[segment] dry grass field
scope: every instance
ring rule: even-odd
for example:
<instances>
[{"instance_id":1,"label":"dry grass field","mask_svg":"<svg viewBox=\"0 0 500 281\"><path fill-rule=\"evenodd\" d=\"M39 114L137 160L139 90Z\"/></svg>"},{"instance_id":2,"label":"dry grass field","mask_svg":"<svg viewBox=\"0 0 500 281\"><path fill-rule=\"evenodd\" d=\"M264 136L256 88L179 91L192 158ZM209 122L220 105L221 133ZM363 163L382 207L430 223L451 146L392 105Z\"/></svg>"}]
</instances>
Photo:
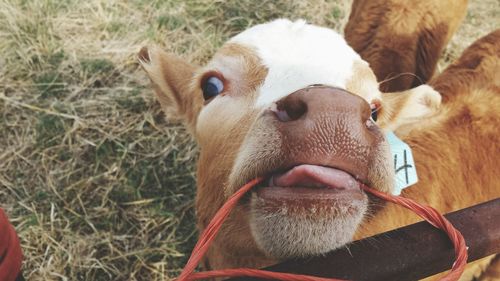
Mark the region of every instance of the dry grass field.
<instances>
[{"instance_id":1,"label":"dry grass field","mask_svg":"<svg viewBox=\"0 0 500 281\"><path fill-rule=\"evenodd\" d=\"M350 6L350 1L254 0L176 0L156 1L134 0L129 1L109 0L0 0L0 205L8 213L20 236L25 256L23 271L27 280L170 280L179 272L197 236L194 224L193 201L195 186L195 163L197 148L181 124L164 118L150 88L149 81L138 65L135 55L142 45L156 44L200 64L204 63L225 40L251 25L280 17L300 18L342 31ZM500 26L500 3L496 0L473 0L470 5L466 20L447 49L440 64L440 69L457 57L464 48L477 38Z\"/></svg>"}]
</instances>

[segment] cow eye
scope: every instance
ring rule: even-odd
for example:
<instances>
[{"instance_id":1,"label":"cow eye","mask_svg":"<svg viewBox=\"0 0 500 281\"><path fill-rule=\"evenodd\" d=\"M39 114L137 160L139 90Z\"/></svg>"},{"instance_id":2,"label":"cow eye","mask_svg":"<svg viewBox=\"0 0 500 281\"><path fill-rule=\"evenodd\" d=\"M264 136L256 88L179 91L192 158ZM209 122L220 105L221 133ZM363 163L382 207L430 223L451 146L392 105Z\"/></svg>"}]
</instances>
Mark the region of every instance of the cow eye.
<instances>
[{"instance_id":1,"label":"cow eye","mask_svg":"<svg viewBox=\"0 0 500 281\"><path fill-rule=\"evenodd\" d=\"M372 103L371 105L370 103L371 113L371 118L375 123L377 120L378 116L378 112L380 108L380 105L377 103Z\"/></svg>"},{"instance_id":2,"label":"cow eye","mask_svg":"<svg viewBox=\"0 0 500 281\"><path fill-rule=\"evenodd\" d=\"M211 99L223 92L224 88L224 84L222 80L219 77L215 76L209 76L208 78L204 79L204 80L201 86L203 92L203 96L206 101Z\"/></svg>"}]
</instances>

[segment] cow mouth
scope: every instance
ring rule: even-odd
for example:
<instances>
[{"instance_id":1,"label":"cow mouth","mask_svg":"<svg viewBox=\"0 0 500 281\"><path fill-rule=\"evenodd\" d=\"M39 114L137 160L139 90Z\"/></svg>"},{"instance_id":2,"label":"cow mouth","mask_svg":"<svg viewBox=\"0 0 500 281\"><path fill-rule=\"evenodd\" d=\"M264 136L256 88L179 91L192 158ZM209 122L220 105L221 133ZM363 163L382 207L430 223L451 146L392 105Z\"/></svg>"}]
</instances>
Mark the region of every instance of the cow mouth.
<instances>
[{"instance_id":1,"label":"cow mouth","mask_svg":"<svg viewBox=\"0 0 500 281\"><path fill-rule=\"evenodd\" d=\"M302 206L307 205L329 205L341 203L347 204L350 202L363 199L364 197L357 179L347 172L342 170L330 167L305 164L296 166L284 172L279 172L271 174L265 182L256 189L256 196L266 201L272 205L277 204L290 204Z\"/></svg>"}]
</instances>

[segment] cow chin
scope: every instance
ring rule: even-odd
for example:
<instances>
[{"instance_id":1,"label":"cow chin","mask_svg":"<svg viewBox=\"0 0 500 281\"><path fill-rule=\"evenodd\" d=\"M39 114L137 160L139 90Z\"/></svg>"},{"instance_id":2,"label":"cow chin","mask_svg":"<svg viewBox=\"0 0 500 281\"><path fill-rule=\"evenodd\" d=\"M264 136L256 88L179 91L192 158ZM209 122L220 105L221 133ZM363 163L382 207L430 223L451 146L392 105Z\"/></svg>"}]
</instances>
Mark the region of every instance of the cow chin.
<instances>
[{"instance_id":1,"label":"cow chin","mask_svg":"<svg viewBox=\"0 0 500 281\"><path fill-rule=\"evenodd\" d=\"M367 196L363 193L358 200L342 200L327 204L312 205L303 206L299 205L291 207L285 204L281 205L260 198L253 192L251 200L251 209L250 224L253 237L260 249L270 257L281 260L290 258L315 256L320 255L341 247L352 241L354 233L361 222L367 210L368 202Z\"/></svg>"}]
</instances>

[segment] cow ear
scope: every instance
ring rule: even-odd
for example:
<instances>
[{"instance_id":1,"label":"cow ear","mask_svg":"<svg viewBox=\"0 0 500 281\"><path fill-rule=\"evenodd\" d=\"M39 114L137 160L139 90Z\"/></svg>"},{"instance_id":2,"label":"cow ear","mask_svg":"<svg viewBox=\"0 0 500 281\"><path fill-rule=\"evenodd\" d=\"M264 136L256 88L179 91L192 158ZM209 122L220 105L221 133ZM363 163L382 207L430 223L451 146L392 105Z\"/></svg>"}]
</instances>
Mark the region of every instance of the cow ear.
<instances>
[{"instance_id":1,"label":"cow ear","mask_svg":"<svg viewBox=\"0 0 500 281\"><path fill-rule=\"evenodd\" d=\"M194 83L194 77L198 67L173 54L166 53L157 47L143 47L138 54L138 58L141 65L151 80L153 84L157 99L160 103L163 110L169 118L173 117L182 119L191 129L195 128L196 119L203 103L202 96Z\"/></svg>"},{"instance_id":2,"label":"cow ear","mask_svg":"<svg viewBox=\"0 0 500 281\"><path fill-rule=\"evenodd\" d=\"M422 85L402 92L382 93L380 113L377 122L381 128L390 131L395 131L407 125L421 121L424 118L430 116L437 111L441 103L441 95L430 86L426 85Z\"/></svg>"}]
</instances>

